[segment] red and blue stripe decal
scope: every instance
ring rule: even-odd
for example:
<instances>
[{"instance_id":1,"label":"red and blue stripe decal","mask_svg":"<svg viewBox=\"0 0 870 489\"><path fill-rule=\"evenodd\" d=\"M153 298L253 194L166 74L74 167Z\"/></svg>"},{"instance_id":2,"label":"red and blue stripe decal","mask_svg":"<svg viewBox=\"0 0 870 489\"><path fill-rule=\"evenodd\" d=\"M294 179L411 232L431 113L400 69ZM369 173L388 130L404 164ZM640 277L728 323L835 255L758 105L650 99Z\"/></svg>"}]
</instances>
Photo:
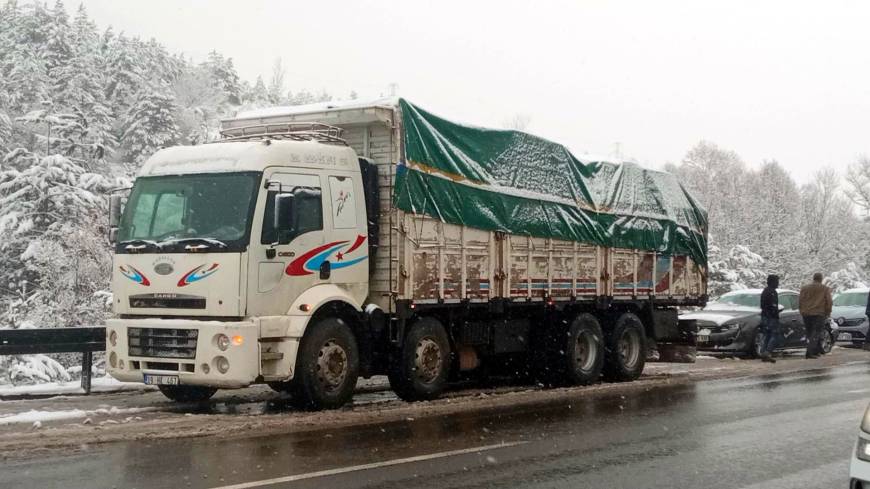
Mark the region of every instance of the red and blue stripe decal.
<instances>
[{"instance_id":1,"label":"red and blue stripe decal","mask_svg":"<svg viewBox=\"0 0 870 489\"><path fill-rule=\"evenodd\" d=\"M201 265L186 273L178 282L178 287L183 287L195 282L203 279L215 273L219 267L219 263L213 263L208 269L204 269L207 265L205 264Z\"/></svg>"},{"instance_id":2,"label":"red and blue stripe decal","mask_svg":"<svg viewBox=\"0 0 870 489\"><path fill-rule=\"evenodd\" d=\"M129 269L123 266L119 266L120 272L127 278L141 285L146 286L150 286L150 281L139 271L135 268L128 265Z\"/></svg>"},{"instance_id":3,"label":"red and blue stripe decal","mask_svg":"<svg viewBox=\"0 0 870 489\"><path fill-rule=\"evenodd\" d=\"M301 255L290 263L285 270L286 274L292 276L300 276L309 275L319 271L321 266L325 261L330 260L330 267L334 270L349 267L367 259L367 254L363 256L349 259L344 258L360 248L368 237L359 234L350 247L342 251L351 241L336 241L319 246L308 251Z\"/></svg>"}]
</instances>

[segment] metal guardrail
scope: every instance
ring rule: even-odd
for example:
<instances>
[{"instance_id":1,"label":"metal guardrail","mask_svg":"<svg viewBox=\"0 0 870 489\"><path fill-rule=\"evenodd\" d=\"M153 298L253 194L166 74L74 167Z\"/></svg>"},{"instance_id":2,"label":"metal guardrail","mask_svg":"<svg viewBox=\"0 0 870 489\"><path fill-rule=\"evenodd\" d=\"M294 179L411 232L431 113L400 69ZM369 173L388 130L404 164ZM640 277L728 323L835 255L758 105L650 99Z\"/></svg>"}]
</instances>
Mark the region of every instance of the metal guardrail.
<instances>
[{"instance_id":1,"label":"metal guardrail","mask_svg":"<svg viewBox=\"0 0 870 489\"><path fill-rule=\"evenodd\" d=\"M73 327L69 328L21 329L0 329L0 355L40 354L53 353L82 353L82 370L81 385L85 393L89 394L91 390L91 372L93 361L93 352L105 350L106 332L106 327Z\"/></svg>"}]
</instances>

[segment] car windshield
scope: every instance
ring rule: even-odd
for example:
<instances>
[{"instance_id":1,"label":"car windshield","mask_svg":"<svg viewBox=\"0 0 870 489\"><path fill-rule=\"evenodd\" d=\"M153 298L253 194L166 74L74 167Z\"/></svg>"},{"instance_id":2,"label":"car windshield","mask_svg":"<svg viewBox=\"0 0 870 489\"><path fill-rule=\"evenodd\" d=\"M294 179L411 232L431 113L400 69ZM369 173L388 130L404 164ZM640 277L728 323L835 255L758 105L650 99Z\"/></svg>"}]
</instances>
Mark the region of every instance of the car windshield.
<instances>
[{"instance_id":1,"label":"car windshield","mask_svg":"<svg viewBox=\"0 0 870 489\"><path fill-rule=\"evenodd\" d=\"M202 174L148 177L137 179L127 204L120 226L118 239L121 245L133 242L167 244L181 240L188 241L199 239L226 249L246 244L259 173L229 173L225 174Z\"/></svg>"},{"instance_id":2,"label":"car windshield","mask_svg":"<svg viewBox=\"0 0 870 489\"><path fill-rule=\"evenodd\" d=\"M833 304L835 306L854 306L867 307L868 292L848 292L840 294L834 299Z\"/></svg>"},{"instance_id":3,"label":"car windshield","mask_svg":"<svg viewBox=\"0 0 870 489\"><path fill-rule=\"evenodd\" d=\"M722 296L715 302L729 304L749 307L760 308L760 294L754 293L736 292L738 293L729 293Z\"/></svg>"}]
</instances>

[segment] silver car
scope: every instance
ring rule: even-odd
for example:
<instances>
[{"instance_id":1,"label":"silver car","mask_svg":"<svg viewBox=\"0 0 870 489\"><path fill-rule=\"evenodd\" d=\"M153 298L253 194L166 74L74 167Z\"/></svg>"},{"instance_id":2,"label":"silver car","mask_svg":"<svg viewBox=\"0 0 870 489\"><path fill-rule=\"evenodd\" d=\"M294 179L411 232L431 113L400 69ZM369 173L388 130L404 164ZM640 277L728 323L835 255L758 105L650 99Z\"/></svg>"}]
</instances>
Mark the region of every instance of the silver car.
<instances>
[{"instance_id":1,"label":"silver car","mask_svg":"<svg viewBox=\"0 0 870 489\"><path fill-rule=\"evenodd\" d=\"M850 341L857 346L864 345L870 328L870 323L866 314L867 301L870 288L857 288L847 290L837 295L833 300L833 306L831 318L838 326L839 332L838 341Z\"/></svg>"}]
</instances>

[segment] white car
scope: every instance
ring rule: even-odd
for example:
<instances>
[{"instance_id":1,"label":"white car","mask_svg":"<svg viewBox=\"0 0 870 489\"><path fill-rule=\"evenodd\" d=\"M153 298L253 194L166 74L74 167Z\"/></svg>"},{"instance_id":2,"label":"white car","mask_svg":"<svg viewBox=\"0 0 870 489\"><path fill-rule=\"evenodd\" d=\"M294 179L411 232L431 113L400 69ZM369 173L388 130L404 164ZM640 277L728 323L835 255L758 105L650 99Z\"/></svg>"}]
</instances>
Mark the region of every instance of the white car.
<instances>
[{"instance_id":1,"label":"white car","mask_svg":"<svg viewBox=\"0 0 870 489\"><path fill-rule=\"evenodd\" d=\"M850 468L850 489L870 489L870 407L869 405L863 417L856 446L853 452Z\"/></svg>"}]
</instances>

